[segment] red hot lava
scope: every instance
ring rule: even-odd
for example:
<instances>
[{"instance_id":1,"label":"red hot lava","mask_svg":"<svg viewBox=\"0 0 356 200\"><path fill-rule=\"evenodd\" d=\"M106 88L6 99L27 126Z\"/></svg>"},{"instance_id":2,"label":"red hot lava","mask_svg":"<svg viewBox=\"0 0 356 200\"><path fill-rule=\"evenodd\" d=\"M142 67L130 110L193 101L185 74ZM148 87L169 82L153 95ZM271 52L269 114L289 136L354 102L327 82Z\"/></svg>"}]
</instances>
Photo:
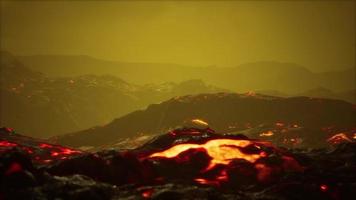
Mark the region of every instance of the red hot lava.
<instances>
[{"instance_id":1,"label":"red hot lava","mask_svg":"<svg viewBox=\"0 0 356 200\"><path fill-rule=\"evenodd\" d=\"M180 156L190 151L205 152L209 159L208 164L200 170L196 176L192 178L196 183L211 185L220 185L229 181L231 177L230 176L232 170L236 170L233 165L238 161L243 161L252 165L245 171L240 171L247 174L253 173L256 179L261 183L270 181L272 176L283 171L302 171L303 169L295 159L289 156L284 155L282 151L274 147L268 142L250 140L232 139L221 138L223 139L211 139L202 144L188 143L174 145L169 148L162 151L153 153L146 158L151 159L169 159L177 161L177 165L181 159ZM272 154L279 155L280 161L279 165L269 164L268 160ZM194 159L193 158L190 162L200 162ZM212 172L216 175L211 176Z\"/></svg>"},{"instance_id":2,"label":"red hot lava","mask_svg":"<svg viewBox=\"0 0 356 200\"><path fill-rule=\"evenodd\" d=\"M326 192L328 190L328 186L324 184L322 184L321 186L320 184L320 189L322 192Z\"/></svg>"},{"instance_id":3,"label":"red hot lava","mask_svg":"<svg viewBox=\"0 0 356 200\"><path fill-rule=\"evenodd\" d=\"M5 128L0 128L0 153L5 153L9 150L15 148L22 151L30 156L35 163L49 163L55 160L61 160L65 159L84 153L84 152L66 147L59 145L54 144L50 144L46 142L29 137L23 136L16 133L12 128L8 128L4 127Z\"/></svg>"},{"instance_id":4,"label":"red hot lava","mask_svg":"<svg viewBox=\"0 0 356 200\"><path fill-rule=\"evenodd\" d=\"M78 150L71 149L66 147L44 143L40 143L38 146L43 150L48 151L50 152L50 156L43 160L46 163L48 163L52 161L53 160L59 159L64 160L62 159L67 159L68 156L81 154L82 152Z\"/></svg>"},{"instance_id":5,"label":"red hot lava","mask_svg":"<svg viewBox=\"0 0 356 200\"><path fill-rule=\"evenodd\" d=\"M15 143L9 142L10 141L2 140L4 141L0 141L0 147L12 147L19 146Z\"/></svg>"}]
</instances>

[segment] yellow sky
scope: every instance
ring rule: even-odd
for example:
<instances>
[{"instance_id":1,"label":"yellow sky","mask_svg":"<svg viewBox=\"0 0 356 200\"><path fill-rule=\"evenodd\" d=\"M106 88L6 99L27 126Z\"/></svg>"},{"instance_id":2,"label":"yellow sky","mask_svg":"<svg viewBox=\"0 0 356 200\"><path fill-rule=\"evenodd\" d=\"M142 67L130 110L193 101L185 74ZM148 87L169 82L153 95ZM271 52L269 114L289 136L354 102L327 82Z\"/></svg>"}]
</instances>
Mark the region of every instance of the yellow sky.
<instances>
[{"instance_id":1,"label":"yellow sky","mask_svg":"<svg viewBox=\"0 0 356 200\"><path fill-rule=\"evenodd\" d=\"M1 7L1 48L20 55L41 54L83 54L105 59L136 62L164 62L180 64L204 66L208 65L225 66L235 66L243 63L256 61L271 60L297 63L305 66L314 71L321 71L338 68L347 68L355 66L355 3L351 1L301 1L297 2L285 1L186 1L180 2L170 1L166 2L160 1L76 1L72 2L64 1L27 2L23 1L8 2L2 0Z\"/></svg>"}]
</instances>

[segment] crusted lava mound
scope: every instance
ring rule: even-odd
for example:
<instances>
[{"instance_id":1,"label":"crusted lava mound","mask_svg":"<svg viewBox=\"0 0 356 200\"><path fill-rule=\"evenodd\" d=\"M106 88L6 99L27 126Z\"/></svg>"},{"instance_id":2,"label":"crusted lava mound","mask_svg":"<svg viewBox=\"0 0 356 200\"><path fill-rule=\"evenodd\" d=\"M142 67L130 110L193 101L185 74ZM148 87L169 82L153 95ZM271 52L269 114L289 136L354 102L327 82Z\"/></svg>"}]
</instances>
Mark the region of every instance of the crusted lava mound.
<instances>
[{"instance_id":1,"label":"crusted lava mound","mask_svg":"<svg viewBox=\"0 0 356 200\"><path fill-rule=\"evenodd\" d=\"M356 146L354 142L344 143L331 150L316 150L312 151L290 150L276 147L269 142L250 139L243 135L227 134L218 134L210 129L183 128L175 130L163 135L158 136L140 147L133 150L109 150L92 153L84 152L56 145L40 142L29 138L25 139L9 130L1 129L0 157L1 191L1 198L8 199L139 199L145 198L158 199L351 199L356 187ZM39 162L46 160L52 161Z\"/></svg>"}]
</instances>

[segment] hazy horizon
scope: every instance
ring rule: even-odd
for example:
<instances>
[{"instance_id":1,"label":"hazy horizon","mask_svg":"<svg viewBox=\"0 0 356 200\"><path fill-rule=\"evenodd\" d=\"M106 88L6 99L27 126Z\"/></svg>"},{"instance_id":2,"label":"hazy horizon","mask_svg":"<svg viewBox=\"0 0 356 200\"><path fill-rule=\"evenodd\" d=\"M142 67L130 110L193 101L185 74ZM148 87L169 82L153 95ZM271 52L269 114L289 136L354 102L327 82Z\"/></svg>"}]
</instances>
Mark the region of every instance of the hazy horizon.
<instances>
[{"instance_id":1,"label":"hazy horizon","mask_svg":"<svg viewBox=\"0 0 356 200\"><path fill-rule=\"evenodd\" d=\"M355 3L351 1L329 2L259 2L232 1L218 2L213 1L203 2L165 2L155 1L143 2L139 1L129 2L124 1L116 2L70 2L66 1L54 2L45 2L1 1L1 49L6 50L16 55L24 56L29 55L84 55L103 60L123 62L146 63L163 63L203 67L207 66L226 67L233 67L243 64L264 61L273 61L285 63L294 63L305 67L312 72L318 72L347 69L355 67Z\"/></svg>"},{"instance_id":2,"label":"hazy horizon","mask_svg":"<svg viewBox=\"0 0 356 200\"><path fill-rule=\"evenodd\" d=\"M192 65L175 63L163 62L147 62L120 60L114 60L96 57L96 56L81 54L17 54L13 52L8 51L5 49L0 49L1 51L10 53L11 54L17 57L38 57L36 56L43 57L50 56L57 57L55 56L62 57L87 57L91 59L99 60L105 62L119 63L138 64L151 64L168 65L166 66L173 65L185 67L202 68L212 68L210 67L217 68L233 68L245 65L259 63L273 63L290 64L302 67L309 71L313 73L334 72L340 71L353 70L355 71L355 66L353 66L342 68L334 68L326 69L322 71L316 71L312 69L311 69L307 66L302 65L298 63L285 61L273 60L263 60L253 61L237 64L239 65L233 66L229 66L207 65ZM113 74L116 75L118 74Z\"/></svg>"}]
</instances>

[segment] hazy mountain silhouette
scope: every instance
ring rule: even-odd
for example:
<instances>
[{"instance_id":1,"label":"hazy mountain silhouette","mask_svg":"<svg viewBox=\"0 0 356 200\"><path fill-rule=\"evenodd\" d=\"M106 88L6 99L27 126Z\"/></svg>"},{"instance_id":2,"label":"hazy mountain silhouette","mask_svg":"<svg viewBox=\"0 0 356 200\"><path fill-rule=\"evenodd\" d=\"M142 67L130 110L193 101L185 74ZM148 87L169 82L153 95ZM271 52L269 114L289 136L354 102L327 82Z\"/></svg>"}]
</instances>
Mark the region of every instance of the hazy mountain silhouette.
<instances>
[{"instance_id":1,"label":"hazy mountain silhouette","mask_svg":"<svg viewBox=\"0 0 356 200\"><path fill-rule=\"evenodd\" d=\"M22 56L18 58L32 69L54 76L61 76L91 74L109 74L116 75L130 82L140 84L169 82L167 81L179 82L191 79L200 79L211 84L234 91L238 91L242 92L252 90L277 90L283 93L293 94L319 87L324 87L331 90L340 91L351 90L355 89L355 71L352 69L340 71L317 73L311 72L304 67L296 64L270 61L265 61L250 63L228 68L212 67L195 67L172 64L152 63L135 63L108 61L85 56L55 55L39 55L35 56Z\"/></svg>"},{"instance_id":2,"label":"hazy mountain silhouette","mask_svg":"<svg viewBox=\"0 0 356 200\"><path fill-rule=\"evenodd\" d=\"M317 87L319 88L314 88L303 92L294 94L293 96L306 96L311 97L322 98L341 99L352 103L356 103L356 90L350 90L338 92L335 92L329 89L322 87ZM286 96L290 96L292 95L288 95Z\"/></svg>"},{"instance_id":3,"label":"hazy mountain silhouette","mask_svg":"<svg viewBox=\"0 0 356 200\"><path fill-rule=\"evenodd\" d=\"M350 90L339 92L338 94L338 98L341 99L351 102L354 102L352 103L356 104L356 89L352 89L354 90Z\"/></svg>"},{"instance_id":4,"label":"hazy mountain silhouette","mask_svg":"<svg viewBox=\"0 0 356 200\"><path fill-rule=\"evenodd\" d=\"M0 125L14 127L18 130L28 135L39 137L46 137L68 132L80 130L100 124L106 124L115 118L131 112L138 109L143 108L152 103L157 103L178 95L194 94L204 92L211 92L226 91L215 87L207 85L200 80L191 80L180 83L175 83L153 84L140 86L128 83L117 77L108 75L85 75L70 77L48 77L40 73L29 69L16 59L16 57L6 52L1 52L1 75L0 80L1 85L0 89L1 101L1 116Z\"/></svg>"},{"instance_id":5,"label":"hazy mountain silhouette","mask_svg":"<svg viewBox=\"0 0 356 200\"><path fill-rule=\"evenodd\" d=\"M122 117L116 119L106 126L96 127L78 132L64 135L56 138L59 143L72 146L94 146L106 144L122 138L135 136L138 134L152 134L164 132L182 125L187 121L196 118L202 119L208 122L213 129L219 132L226 132L230 126L239 127L243 129L247 127L263 124L273 124L277 122L296 124L305 127L316 127L320 130L321 127L331 127L352 128L356 123L356 110L354 105L341 100L319 99L304 97L297 97L285 98L251 94L219 93L217 94L202 94L190 96L177 97L161 103L151 105L145 110L136 111Z\"/></svg>"},{"instance_id":6,"label":"hazy mountain silhouette","mask_svg":"<svg viewBox=\"0 0 356 200\"><path fill-rule=\"evenodd\" d=\"M343 90L339 92L335 92L329 88L315 87L307 91L295 92L304 87L311 87L315 81L315 74L297 65L291 65L287 67L282 63L270 62L263 65L252 63L233 68L218 68L214 67L200 68L187 67L175 65L167 72L167 65L143 64L129 64L124 67L120 67L114 62L103 61L86 56L47 56L21 57L25 58L31 58L43 59L43 63L37 60L41 64L43 73L32 70L39 67L32 66L31 70L14 56L7 52L1 52L1 75L0 79L1 111L1 125L13 127L28 135L38 137L46 137L85 129L97 125L104 125L115 119L138 109L142 109L153 103L158 103L176 96L191 94L225 92L229 91L206 84L200 79L185 80L196 73L197 77L210 77L211 81L227 85L231 88L268 88L275 87L277 88L255 90L261 93L284 97L292 94L283 92L283 88L292 87L295 95L344 99L355 103L355 90ZM104 75L109 70L128 70L121 75L133 75L132 79L148 77L146 81L151 79L155 81L161 80L161 84L154 83L141 85L132 84L112 75ZM112 64L108 67L103 66L102 73L98 73L98 65L106 62ZM162 82L170 77L184 81L177 83L172 81ZM159 76L153 74L160 71L168 75ZM63 77L47 76L50 71L54 75L63 75ZM80 75L86 72L99 75ZM300 76L290 75L291 70ZM250 76L258 77L253 79L243 78ZM70 72L79 76L68 76ZM331 77L333 73L323 73ZM172 74L179 74L182 76L169 76ZM64 67L60 67L55 64L60 63ZM278 80L283 80L284 84L280 84ZM345 76L340 71L339 76ZM51 65L55 57L56 62ZM135 69L138 73L131 71ZM271 80L264 82L267 78Z\"/></svg>"},{"instance_id":7,"label":"hazy mountain silhouette","mask_svg":"<svg viewBox=\"0 0 356 200\"><path fill-rule=\"evenodd\" d=\"M1 113L0 124L3 126L11 126L16 127L17 130L22 131L34 136L43 136L46 134L50 135L54 132L63 132L80 128L76 126L74 121L69 117L67 112L60 105L52 104L43 89L48 86L43 82L47 82L42 74L30 70L22 65L17 59L7 52L1 52L1 72L0 81Z\"/></svg>"}]
</instances>

